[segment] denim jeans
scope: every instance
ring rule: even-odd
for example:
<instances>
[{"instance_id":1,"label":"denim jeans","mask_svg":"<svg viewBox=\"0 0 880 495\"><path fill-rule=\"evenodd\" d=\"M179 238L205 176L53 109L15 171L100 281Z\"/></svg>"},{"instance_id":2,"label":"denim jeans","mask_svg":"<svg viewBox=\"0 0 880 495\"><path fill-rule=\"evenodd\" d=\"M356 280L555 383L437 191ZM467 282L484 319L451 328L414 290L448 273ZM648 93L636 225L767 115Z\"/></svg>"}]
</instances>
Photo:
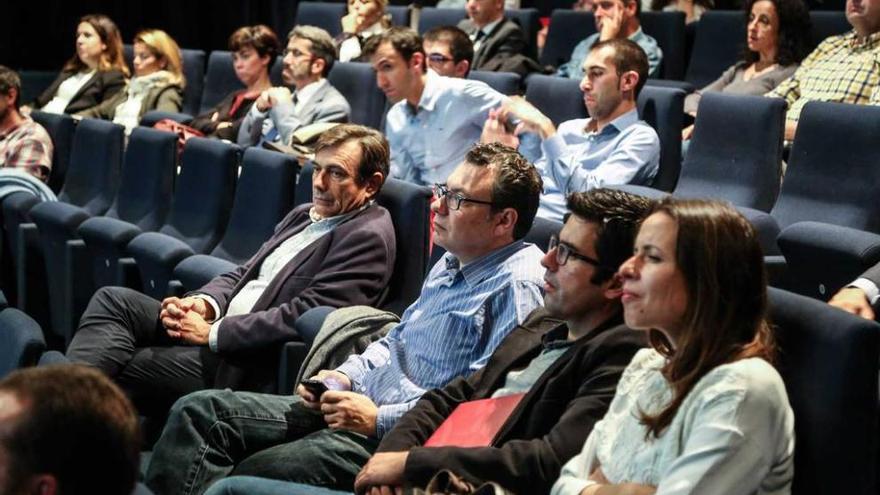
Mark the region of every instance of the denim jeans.
<instances>
[{"instance_id":1,"label":"denim jeans","mask_svg":"<svg viewBox=\"0 0 880 495\"><path fill-rule=\"evenodd\" d=\"M205 390L188 395L175 402L163 433L155 447L146 478L146 485L159 495L200 494L216 481L229 475L248 475L351 490L356 475L378 446L378 439L351 432L328 429L320 413L305 407L298 396L283 396L223 390Z\"/></svg>"},{"instance_id":2,"label":"denim jeans","mask_svg":"<svg viewBox=\"0 0 880 495\"><path fill-rule=\"evenodd\" d=\"M248 476L235 476L218 481L204 495L350 495L352 491L339 491L302 484L280 481Z\"/></svg>"}]
</instances>

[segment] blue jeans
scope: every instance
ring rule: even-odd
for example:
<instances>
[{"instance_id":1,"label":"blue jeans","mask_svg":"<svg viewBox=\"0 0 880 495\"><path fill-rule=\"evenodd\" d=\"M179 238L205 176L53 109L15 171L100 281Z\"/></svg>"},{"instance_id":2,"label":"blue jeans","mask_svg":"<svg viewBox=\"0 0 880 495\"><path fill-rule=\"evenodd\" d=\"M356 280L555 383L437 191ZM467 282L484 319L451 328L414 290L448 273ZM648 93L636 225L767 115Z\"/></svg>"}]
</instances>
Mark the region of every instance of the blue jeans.
<instances>
[{"instance_id":1,"label":"blue jeans","mask_svg":"<svg viewBox=\"0 0 880 495\"><path fill-rule=\"evenodd\" d=\"M351 495L351 491L337 491L308 485L248 476L235 476L218 481L204 495Z\"/></svg>"},{"instance_id":2,"label":"blue jeans","mask_svg":"<svg viewBox=\"0 0 880 495\"><path fill-rule=\"evenodd\" d=\"M174 404L165 428L154 450L146 478L146 485L159 495L200 494L213 483L230 475L248 475L349 490L353 488L354 478L378 446L378 439L351 432L328 429L320 413L304 406L299 396L284 396L222 390L206 390L187 395Z\"/></svg>"}]
</instances>

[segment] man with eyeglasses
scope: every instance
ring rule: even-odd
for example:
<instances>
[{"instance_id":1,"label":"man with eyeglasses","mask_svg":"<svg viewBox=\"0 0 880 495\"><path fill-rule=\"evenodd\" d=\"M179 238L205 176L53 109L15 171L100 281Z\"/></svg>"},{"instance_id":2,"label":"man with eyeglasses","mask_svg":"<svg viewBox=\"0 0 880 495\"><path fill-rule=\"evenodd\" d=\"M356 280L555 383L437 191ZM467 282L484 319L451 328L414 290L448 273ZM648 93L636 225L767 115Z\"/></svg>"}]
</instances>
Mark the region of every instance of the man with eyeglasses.
<instances>
[{"instance_id":1,"label":"man with eyeglasses","mask_svg":"<svg viewBox=\"0 0 880 495\"><path fill-rule=\"evenodd\" d=\"M466 78L469 72L474 54L473 43L465 32L455 26L438 26L424 33L423 38L423 45L428 67L441 76L459 78Z\"/></svg>"},{"instance_id":2,"label":"man with eyeglasses","mask_svg":"<svg viewBox=\"0 0 880 495\"><path fill-rule=\"evenodd\" d=\"M348 122L351 111L346 98L337 90L326 79L337 57L337 51L332 38L325 30L312 26L297 26L289 33L287 47L284 52L282 76L286 84L294 88L293 94L287 86L273 87L263 92L242 121L237 140L239 145L249 146L267 142L289 144L293 133L301 127L315 123Z\"/></svg>"},{"instance_id":3,"label":"man with eyeglasses","mask_svg":"<svg viewBox=\"0 0 880 495\"><path fill-rule=\"evenodd\" d=\"M533 166L511 148L498 144L475 145L438 191L431 207L434 213L435 243L447 251L426 276L419 298L404 312L400 321L388 334L333 370L322 370L314 377L331 389L319 395L300 385L293 397L212 390L194 393L178 401L172 409L166 428L155 448L145 482L158 494L200 493L212 483L231 474L259 476L350 490L358 471L393 425L425 392L482 368L503 338L541 303L541 250L521 240L530 228L536 212L542 182ZM257 490L245 480L244 494Z\"/></svg>"},{"instance_id":4,"label":"man with eyeglasses","mask_svg":"<svg viewBox=\"0 0 880 495\"><path fill-rule=\"evenodd\" d=\"M248 261L181 298L169 297L161 302L126 287L104 287L91 299L66 354L72 361L93 365L115 379L129 394L144 415L164 415L176 399L190 392L207 388L226 388L266 392L276 390L281 345L298 338L294 325L301 314L316 306L380 305L384 299L396 258L396 241L389 212L374 203L388 173L388 143L379 132L362 126L342 124L324 133L317 142L311 202L294 209L277 225L275 233Z\"/></svg>"},{"instance_id":5,"label":"man with eyeglasses","mask_svg":"<svg viewBox=\"0 0 880 495\"><path fill-rule=\"evenodd\" d=\"M564 463L579 452L595 423L602 418L613 396L621 373L637 350L645 345L644 335L623 326L620 300L621 286L615 272L631 253L638 222L650 211L650 200L615 190L600 189L568 196L568 212L562 232L551 240L550 249L540 263L547 269L544 278L544 308L537 309L501 343L484 368L472 376L457 378L445 387L428 392L382 440L377 451L358 476L355 489L359 493L368 487L425 486L443 469L473 486L492 481L515 493L547 493ZM484 399L502 400L511 398L518 401L514 410L501 420L497 431L485 445L462 447L454 445L425 447L457 409Z\"/></svg>"}]
</instances>

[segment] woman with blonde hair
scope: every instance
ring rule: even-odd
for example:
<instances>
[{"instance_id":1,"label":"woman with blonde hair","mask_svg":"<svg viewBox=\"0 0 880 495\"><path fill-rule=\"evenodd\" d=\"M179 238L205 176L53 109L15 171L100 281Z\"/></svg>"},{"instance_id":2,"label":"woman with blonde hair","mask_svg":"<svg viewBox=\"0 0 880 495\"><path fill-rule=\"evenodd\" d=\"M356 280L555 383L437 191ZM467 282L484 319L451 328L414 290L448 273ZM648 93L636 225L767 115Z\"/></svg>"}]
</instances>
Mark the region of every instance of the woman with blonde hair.
<instances>
[{"instance_id":1,"label":"woman with blonde hair","mask_svg":"<svg viewBox=\"0 0 880 495\"><path fill-rule=\"evenodd\" d=\"M46 112L71 114L88 110L111 98L121 91L129 74L123 55L122 41L117 27L113 21L104 15L95 14L83 16L79 21L76 32L76 53L64 66L56 80L30 105L25 106L21 109L27 113L32 107Z\"/></svg>"},{"instance_id":2,"label":"woman with blonde hair","mask_svg":"<svg viewBox=\"0 0 880 495\"><path fill-rule=\"evenodd\" d=\"M182 70L182 61L179 46L166 32L156 29L149 29L139 32L134 39L134 58L133 63L135 74L124 90L95 108L78 113L78 115L106 119L125 126L127 135L137 125L141 117L148 111L157 110L172 112L180 112L185 82Z\"/></svg>"},{"instance_id":3,"label":"woman with blonde hair","mask_svg":"<svg viewBox=\"0 0 880 495\"><path fill-rule=\"evenodd\" d=\"M341 20L342 29L343 33L336 38L339 54L339 61L346 62L355 60L360 57L362 48L365 42L369 37L382 32L391 26L390 16L386 14L386 8L389 0L348 0L348 13Z\"/></svg>"},{"instance_id":4,"label":"woman with blonde hair","mask_svg":"<svg viewBox=\"0 0 880 495\"><path fill-rule=\"evenodd\" d=\"M581 453L566 464L552 491L553 495L640 494L789 494L793 477L794 419L784 384L773 363L777 349L766 316L767 298L763 256L754 227L732 207L715 201L666 199L644 220L637 235L633 256L620 267L625 323L632 328L647 330L651 348L639 351L624 372L606 416L594 427Z\"/></svg>"}]
</instances>

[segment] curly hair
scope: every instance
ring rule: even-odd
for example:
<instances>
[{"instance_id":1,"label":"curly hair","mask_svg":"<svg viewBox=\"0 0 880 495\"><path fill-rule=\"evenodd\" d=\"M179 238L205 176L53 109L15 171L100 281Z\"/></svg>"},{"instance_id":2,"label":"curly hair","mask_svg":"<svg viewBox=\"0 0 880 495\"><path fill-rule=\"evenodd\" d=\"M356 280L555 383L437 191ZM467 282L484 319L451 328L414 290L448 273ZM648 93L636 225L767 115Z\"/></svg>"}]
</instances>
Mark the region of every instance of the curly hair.
<instances>
[{"instance_id":1,"label":"curly hair","mask_svg":"<svg viewBox=\"0 0 880 495\"><path fill-rule=\"evenodd\" d=\"M810 44L811 22L808 10L802 0L769 0L775 7L779 21L779 26L777 36L777 64L784 66L800 63L810 51ZM748 49L746 44L741 57L746 64L751 64L759 60L759 54ZM753 5L760 0L748 0L745 5L744 10L745 21L747 26Z\"/></svg>"}]
</instances>

